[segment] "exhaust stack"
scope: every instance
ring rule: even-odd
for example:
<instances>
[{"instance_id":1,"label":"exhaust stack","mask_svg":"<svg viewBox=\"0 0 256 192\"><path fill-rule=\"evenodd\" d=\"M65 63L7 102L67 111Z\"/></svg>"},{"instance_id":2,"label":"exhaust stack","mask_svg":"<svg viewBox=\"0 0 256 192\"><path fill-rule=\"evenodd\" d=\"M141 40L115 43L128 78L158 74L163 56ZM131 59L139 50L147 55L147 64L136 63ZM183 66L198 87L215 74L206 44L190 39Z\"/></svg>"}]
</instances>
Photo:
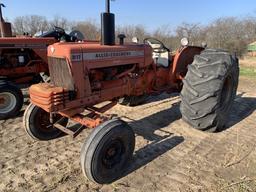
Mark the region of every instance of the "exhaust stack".
<instances>
[{"instance_id":1,"label":"exhaust stack","mask_svg":"<svg viewBox=\"0 0 256 192\"><path fill-rule=\"evenodd\" d=\"M115 45L115 16L114 14L110 12L110 0L106 0L106 12L102 13L101 16L101 44L104 45Z\"/></svg>"},{"instance_id":2,"label":"exhaust stack","mask_svg":"<svg viewBox=\"0 0 256 192\"><path fill-rule=\"evenodd\" d=\"M1 3L0 4L0 21L1 33L1 37L12 37L12 30L11 23L7 22L4 21L2 14L2 7L5 7L5 5Z\"/></svg>"}]
</instances>

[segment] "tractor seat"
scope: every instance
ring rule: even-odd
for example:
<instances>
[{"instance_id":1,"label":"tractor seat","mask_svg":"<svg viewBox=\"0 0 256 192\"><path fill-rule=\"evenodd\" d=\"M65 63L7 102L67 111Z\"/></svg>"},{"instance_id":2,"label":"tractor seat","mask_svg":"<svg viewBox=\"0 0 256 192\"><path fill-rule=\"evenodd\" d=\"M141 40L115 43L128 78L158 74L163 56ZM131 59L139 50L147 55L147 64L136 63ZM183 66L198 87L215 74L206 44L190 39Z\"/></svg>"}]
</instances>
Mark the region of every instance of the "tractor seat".
<instances>
[{"instance_id":1,"label":"tractor seat","mask_svg":"<svg viewBox=\"0 0 256 192\"><path fill-rule=\"evenodd\" d=\"M159 53L153 52L153 58L155 62L157 65L157 67L165 67L165 68L169 67L170 62L169 53L170 52L167 51Z\"/></svg>"}]
</instances>

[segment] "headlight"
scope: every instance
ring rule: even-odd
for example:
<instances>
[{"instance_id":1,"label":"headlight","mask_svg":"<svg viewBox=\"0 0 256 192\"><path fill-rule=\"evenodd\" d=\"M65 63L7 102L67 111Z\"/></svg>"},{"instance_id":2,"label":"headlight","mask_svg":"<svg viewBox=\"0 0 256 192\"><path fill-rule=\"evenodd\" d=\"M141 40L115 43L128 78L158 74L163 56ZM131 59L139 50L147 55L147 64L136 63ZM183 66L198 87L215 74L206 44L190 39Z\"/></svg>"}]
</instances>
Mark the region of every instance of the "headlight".
<instances>
[{"instance_id":1,"label":"headlight","mask_svg":"<svg viewBox=\"0 0 256 192\"><path fill-rule=\"evenodd\" d=\"M133 43L139 43L139 39L137 37L133 37L132 40Z\"/></svg>"},{"instance_id":2,"label":"headlight","mask_svg":"<svg viewBox=\"0 0 256 192\"><path fill-rule=\"evenodd\" d=\"M201 46L204 48L208 47L207 46L207 43L206 42L202 42Z\"/></svg>"},{"instance_id":3,"label":"headlight","mask_svg":"<svg viewBox=\"0 0 256 192\"><path fill-rule=\"evenodd\" d=\"M189 41L188 38L184 37L186 38L182 38L181 41L181 45L184 46L184 47L189 45Z\"/></svg>"}]
</instances>

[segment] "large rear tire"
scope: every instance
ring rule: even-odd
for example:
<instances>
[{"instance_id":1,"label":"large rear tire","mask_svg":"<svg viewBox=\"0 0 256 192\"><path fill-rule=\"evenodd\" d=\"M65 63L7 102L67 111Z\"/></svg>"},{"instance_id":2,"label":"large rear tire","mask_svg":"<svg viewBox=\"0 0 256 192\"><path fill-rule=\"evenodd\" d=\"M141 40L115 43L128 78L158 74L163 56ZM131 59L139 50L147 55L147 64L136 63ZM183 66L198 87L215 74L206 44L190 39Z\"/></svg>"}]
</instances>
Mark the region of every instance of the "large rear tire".
<instances>
[{"instance_id":1,"label":"large rear tire","mask_svg":"<svg viewBox=\"0 0 256 192\"><path fill-rule=\"evenodd\" d=\"M222 130L225 126L228 120L230 110L235 98L238 84L239 74L238 59L235 57L224 51L216 50L209 50L211 49L203 51L200 55L195 56L194 61L188 68L188 72L183 82L184 84L181 93L181 111L183 119L189 124L195 128L204 131L214 132Z\"/></svg>"},{"instance_id":2,"label":"large rear tire","mask_svg":"<svg viewBox=\"0 0 256 192\"><path fill-rule=\"evenodd\" d=\"M132 157L135 145L135 137L134 133L132 129L128 124L123 121L116 119L106 122L94 129L82 147L81 154L81 164L82 170L85 176L92 181L99 184L108 184L122 177L128 164Z\"/></svg>"},{"instance_id":3,"label":"large rear tire","mask_svg":"<svg viewBox=\"0 0 256 192\"><path fill-rule=\"evenodd\" d=\"M66 126L68 122L68 118L64 118L60 115L56 113L53 117L53 121L51 124L50 120L50 116L49 113L48 113L42 109L31 103L27 108L24 114L23 119L23 125L26 131L31 138L35 140L46 141L58 138L62 133L62 131L54 127L53 124L60 120L59 124L63 125L61 126Z\"/></svg>"},{"instance_id":4,"label":"large rear tire","mask_svg":"<svg viewBox=\"0 0 256 192\"><path fill-rule=\"evenodd\" d=\"M23 105L23 96L22 92L17 86L10 82L6 81L0 81L0 120L1 120L17 116L21 109Z\"/></svg>"}]
</instances>

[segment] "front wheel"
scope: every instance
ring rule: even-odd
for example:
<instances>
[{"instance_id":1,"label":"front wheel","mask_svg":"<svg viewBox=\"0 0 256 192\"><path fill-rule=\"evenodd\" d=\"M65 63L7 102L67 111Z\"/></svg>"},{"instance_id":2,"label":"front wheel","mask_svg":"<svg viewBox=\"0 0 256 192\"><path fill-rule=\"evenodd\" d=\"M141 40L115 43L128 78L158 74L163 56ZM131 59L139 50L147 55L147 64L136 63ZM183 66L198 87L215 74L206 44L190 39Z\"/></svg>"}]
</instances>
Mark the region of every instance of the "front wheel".
<instances>
[{"instance_id":1,"label":"front wheel","mask_svg":"<svg viewBox=\"0 0 256 192\"><path fill-rule=\"evenodd\" d=\"M116 119L106 122L94 129L87 140L84 144L81 151L81 162L82 170L85 176L92 181L99 184L107 184L112 182L120 178L125 173L125 169L132 157L135 145L135 137L134 133L132 129L128 124L123 121Z\"/></svg>"},{"instance_id":2,"label":"front wheel","mask_svg":"<svg viewBox=\"0 0 256 192\"><path fill-rule=\"evenodd\" d=\"M181 111L183 119L192 126L197 129L205 131L213 132L222 130L228 121L229 113L235 98L238 84L239 74L238 59L226 52L217 50L205 50L199 55L195 56L194 62L189 66L187 74L183 82L184 84L181 93Z\"/></svg>"},{"instance_id":3,"label":"front wheel","mask_svg":"<svg viewBox=\"0 0 256 192\"><path fill-rule=\"evenodd\" d=\"M57 114L53 114L53 122L50 122L50 117L49 113L48 113L42 109L31 103L27 108L24 114L23 119L23 124L26 131L31 138L35 140L39 140L46 141L54 139L60 136L62 132L58 129L54 127L54 123L59 122L62 126L66 126L68 122L68 118L63 118L61 115Z\"/></svg>"},{"instance_id":4,"label":"front wheel","mask_svg":"<svg viewBox=\"0 0 256 192\"><path fill-rule=\"evenodd\" d=\"M17 115L20 111L23 105L23 95L21 91L17 86L10 82L4 81L0 81L0 120L1 120L13 117Z\"/></svg>"}]
</instances>

